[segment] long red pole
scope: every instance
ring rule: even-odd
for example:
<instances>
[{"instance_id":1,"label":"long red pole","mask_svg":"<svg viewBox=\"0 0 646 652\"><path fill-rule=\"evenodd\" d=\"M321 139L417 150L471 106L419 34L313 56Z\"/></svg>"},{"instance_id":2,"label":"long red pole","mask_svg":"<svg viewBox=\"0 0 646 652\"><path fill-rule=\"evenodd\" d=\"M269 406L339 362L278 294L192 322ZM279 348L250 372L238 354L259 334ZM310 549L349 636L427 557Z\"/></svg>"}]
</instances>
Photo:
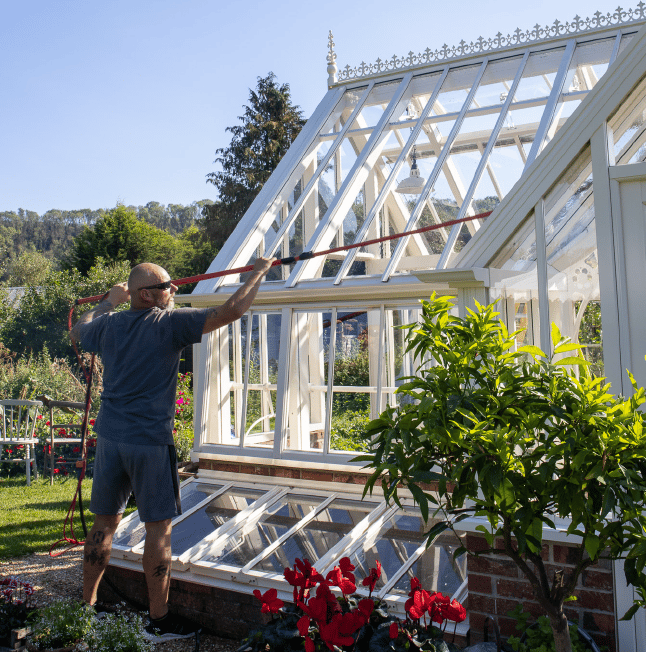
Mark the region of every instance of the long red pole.
<instances>
[{"instance_id":1,"label":"long red pole","mask_svg":"<svg viewBox=\"0 0 646 652\"><path fill-rule=\"evenodd\" d=\"M293 263L299 261L374 244L407 236L418 234L452 226L458 224L484 218L490 215L492 210L476 215L424 227L406 232L389 235L374 239L317 252L303 252L297 256L279 259L277 258L271 265L275 266ZM243 273L253 269L253 265L246 266L172 280L172 283L177 286L223 276ZM100 300L104 295L97 295L76 300L75 305L94 302Z\"/></svg>"}]
</instances>

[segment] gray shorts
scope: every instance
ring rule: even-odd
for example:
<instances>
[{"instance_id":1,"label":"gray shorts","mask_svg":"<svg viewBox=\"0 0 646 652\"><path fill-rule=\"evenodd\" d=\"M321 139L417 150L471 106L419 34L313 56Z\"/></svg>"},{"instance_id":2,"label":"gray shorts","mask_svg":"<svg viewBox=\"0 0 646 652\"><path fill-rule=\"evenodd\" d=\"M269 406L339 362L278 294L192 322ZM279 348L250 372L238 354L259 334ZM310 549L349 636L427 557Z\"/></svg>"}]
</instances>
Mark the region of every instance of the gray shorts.
<instances>
[{"instance_id":1,"label":"gray shorts","mask_svg":"<svg viewBox=\"0 0 646 652\"><path fill-rule=\"evenodd\" d=\"M123 513L131 493L134 493L141 522L153 522L169 519L181 514L181 509L175 449L172 445L152 445L132 444L108 441L98 436L97 441L90 511L99 515L115 515Z\"/></svg>"}]
</instances>

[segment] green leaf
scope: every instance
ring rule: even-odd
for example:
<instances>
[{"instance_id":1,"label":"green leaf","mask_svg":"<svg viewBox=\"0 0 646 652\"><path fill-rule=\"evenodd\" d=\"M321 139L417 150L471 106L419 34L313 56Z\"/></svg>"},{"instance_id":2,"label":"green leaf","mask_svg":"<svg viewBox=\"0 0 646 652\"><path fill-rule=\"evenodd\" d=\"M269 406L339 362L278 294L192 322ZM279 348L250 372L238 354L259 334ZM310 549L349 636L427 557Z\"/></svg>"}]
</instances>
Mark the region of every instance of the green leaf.
<instances>
[{"instance_id":1,"label":"green leaf","mask_svg":"<svg viewBox=\"0 0 646 652\"><path fill-rule=\"evenodd\" d=\"M631 620L640 608L642 606L638 604L633 604L629 609L624 615L624 616L619 619L622 621L626 621Z\"/></svg>"},{"instance_id":2,"label":"green leaf","mask_svg":"<svg viewBox=\"0 0 646 652\"><path fill-rule=\"evenodd\" d=\"M559 360L553 363L555 366L570 365L588 366L592 363L580 357L570 356L571 357L566 357Z\"/></svg>"},{"instance_id":3,"label":"green leaf","mask_svg":"<svg viewBox=\"0 0 646 652\"><path fill-rule=\"evenodd\" d=\"M584 542L585 547L587 552L591 559L595 559L600 545L600 540L598 536L593 534L590 534L585 537Z\"/></svg>"},{"instance_id":4,"label":"green leaf","mask_svg":"<svg viewBox=\"0 0 646 652\"><path fill-rule=\"evenodd\" d=\"M523 345L525 346L519 347L518 351L523 353L527 353L535 357L541 357L545 358L547 357L543 351L539 347L532 345Z\"/></svg>"}]
</instances>

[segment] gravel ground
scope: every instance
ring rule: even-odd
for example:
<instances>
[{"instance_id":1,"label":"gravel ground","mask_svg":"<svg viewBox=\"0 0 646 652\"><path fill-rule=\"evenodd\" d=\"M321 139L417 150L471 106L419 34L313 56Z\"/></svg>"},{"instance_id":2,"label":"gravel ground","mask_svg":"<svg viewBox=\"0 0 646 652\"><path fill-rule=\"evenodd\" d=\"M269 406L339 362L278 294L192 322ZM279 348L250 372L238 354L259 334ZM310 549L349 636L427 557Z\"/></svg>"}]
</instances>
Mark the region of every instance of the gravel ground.
<instances>
[{"instance_id":1,"label":"gravel ground","mask_svg":"<svg viewBox=\"0 0 646 652\"><path fill-rule=\"evenodd\" d=\"M35 605L39 607L61 598L82 599L82 583L81 564L82 552L80 548L64 553L61 557L51 558L48 553L36 553L25 557L0 561L0 577L11 576L30 582L34 588ZM199 648L200 652L235 652L239 646L239 642L221 638L202 632ZM171 641L156 646L157 652L193 652L195 648L195 639L190 639Z\"/></svg>"}]
</instances>

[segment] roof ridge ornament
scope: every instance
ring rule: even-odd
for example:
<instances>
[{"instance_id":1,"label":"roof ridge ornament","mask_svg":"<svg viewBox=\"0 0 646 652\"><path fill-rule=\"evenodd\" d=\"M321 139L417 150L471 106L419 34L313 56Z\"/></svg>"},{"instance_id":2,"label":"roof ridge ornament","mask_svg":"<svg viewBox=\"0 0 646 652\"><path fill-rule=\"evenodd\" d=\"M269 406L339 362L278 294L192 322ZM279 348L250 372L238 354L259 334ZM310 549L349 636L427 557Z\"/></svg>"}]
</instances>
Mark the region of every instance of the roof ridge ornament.
<instances>
[{"instance_id":1,"label":"roof ridge ornament","mask_svg":"<svg viewBox=\"0 0 646 652\"><path fill-rule=\"evenodd\" d=\"M329 36L328 73L328 86L341 82L437 63L469 55L495 51L518 45L534 43L568 35L575 35L614 26L635 23L646 20L646 4L641 0L634 9L624 9L620 6L612 13L595 12L592 17L582 18L577 14L572 21L561 22L557 19L553 24L542 27L538 24L525 31L518 28L511 34L504 36L499 32L492 38L486 39L481 36L473 42L467 44L463 39L459 45L450 47L446 43L434 51L429 48L416 55L411 51L407 56L399 57L395 55L388 59L379 59L373 64L362 63L355 67L346 66L339 71L337 80L336 54L333 49L334 44L331 31Z\"/></svg>"},{"instance_id":2,"label":"roof ridge ornament","mask_svg":"<svg viewBox=\"0 0 646 652\"><path fill-rule=\"evenodd\" d=\"M332 33L330 29L328 39L328 53L326 58L328 63L327 69L328 75L328 87L330 87L337 82L337 70L336 60L337 56L334 50L335 45Z\"/></svg>"}]
</instances>

